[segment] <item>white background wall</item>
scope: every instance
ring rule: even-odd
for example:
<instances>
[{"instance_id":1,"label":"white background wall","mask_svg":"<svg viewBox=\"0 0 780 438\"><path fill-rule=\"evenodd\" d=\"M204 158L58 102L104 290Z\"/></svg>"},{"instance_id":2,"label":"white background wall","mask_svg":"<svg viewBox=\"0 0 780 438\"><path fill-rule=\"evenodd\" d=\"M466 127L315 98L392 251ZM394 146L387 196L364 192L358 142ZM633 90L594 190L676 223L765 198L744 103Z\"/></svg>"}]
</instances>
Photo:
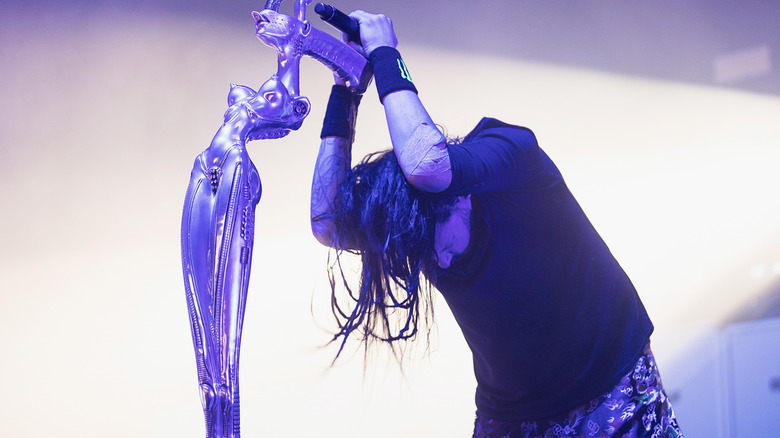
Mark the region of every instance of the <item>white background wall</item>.
<instances>
[{"instance_id":1,"label":"white background wall","mask_svg":"<svg viewBox=\"0 0 780 438\"><path fill-rule=\"evenodd\" d=\"M94 7L87 12L55 4L19 9L2 16L0 44L0 373L4 378L0 409L0 436L199 436L203 427L179 258L179 220L192 159L208 145L221 120L230 81L257 87L277 69L274 53L255 39L251 17L241 27L185 13L148 15L121 8ZM666 379L684 381L690 373L685 352L702 345L700 337L678 333L710 333L735 310L762 294L780 276L780 204L776 201L780 179L780 101L778 97L429 48L402 38L400 48L431 115L452 134L465 134L484 114L531 127L563 172L571 188L636 285L656 325L659 339L653 346ZM245 436L470 437L474 386L468 350L441 299L437 308L438 327L429 356L420 345L405 365L403 378L395 364L380 357L370 362L364 378L360 350L329 367L335 349L323 348L332 325L327 313L326 252L309 236L308 191L330 79L329 72L311 59L304 61L301 88L314 107L302 129L281 140L250 143L249 151L263 179L264 193L257 211L256 249L242 348L242 430ZM355 156L389 146L383 114L371 88L361 108Z\"/></svg>"}]
</instances>

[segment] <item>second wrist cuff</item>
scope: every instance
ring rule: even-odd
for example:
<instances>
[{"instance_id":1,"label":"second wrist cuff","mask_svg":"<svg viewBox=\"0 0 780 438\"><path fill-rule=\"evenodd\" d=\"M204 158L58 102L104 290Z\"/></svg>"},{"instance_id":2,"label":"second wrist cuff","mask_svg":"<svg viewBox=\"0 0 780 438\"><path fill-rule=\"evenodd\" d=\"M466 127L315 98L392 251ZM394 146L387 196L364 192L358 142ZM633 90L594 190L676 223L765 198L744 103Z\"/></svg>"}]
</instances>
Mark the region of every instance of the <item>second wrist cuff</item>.
<instances>
[{"instance_id":1,"label":"second wrist cuff","mask_svg":"<svg viewBox=\"0 0 780 438\"><path fill-rule=\"evenodd\" d=\"M351 92L348 88L342 85L333 85L327 107L321 132L321 138L332 136L346 138L352 140L357 112L357 108L361 100L362 96Z\"/></svg>"}]
</instances>

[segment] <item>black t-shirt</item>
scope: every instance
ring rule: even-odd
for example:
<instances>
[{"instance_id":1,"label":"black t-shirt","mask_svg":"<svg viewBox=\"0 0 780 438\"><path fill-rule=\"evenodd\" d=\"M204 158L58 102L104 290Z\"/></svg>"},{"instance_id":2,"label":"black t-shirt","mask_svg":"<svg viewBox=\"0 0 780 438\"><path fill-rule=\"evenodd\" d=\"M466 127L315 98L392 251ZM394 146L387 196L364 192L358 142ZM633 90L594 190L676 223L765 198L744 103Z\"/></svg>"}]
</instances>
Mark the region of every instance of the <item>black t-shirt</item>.
<instances>
[{"instance_id":1,"label":"black t-shirt","mask_svg":"<svg viewBox=\"0 0 780 438\"><path fill-rule=\"evenodd\" d=\"M472 351L477 382L476 405L480 415L504 421L546 418L565 413L611 389L639 357L654 328L631 282L568 189L557 167L539 147L531 130L486 118L458 145L448 146L454 179L447 194L472 194L472 233L469 247L447 270L437 268L433 281L447 301Z\"/></svg>"}]
</instances>

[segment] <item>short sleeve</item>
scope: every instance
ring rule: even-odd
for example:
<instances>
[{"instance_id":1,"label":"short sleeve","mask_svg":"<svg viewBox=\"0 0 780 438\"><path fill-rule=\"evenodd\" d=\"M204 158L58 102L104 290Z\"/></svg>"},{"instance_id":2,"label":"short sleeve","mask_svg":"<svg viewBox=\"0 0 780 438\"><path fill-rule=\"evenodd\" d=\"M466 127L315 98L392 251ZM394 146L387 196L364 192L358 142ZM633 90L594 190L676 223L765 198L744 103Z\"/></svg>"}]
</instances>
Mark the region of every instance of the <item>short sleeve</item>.
<instances>
[{"instance_id":1,"label":"short sleeve","mask_svg":"<svg viewBox=\"0 0 780 438\"><path fill-rule=\"evenodd\" d=\"M506 124L493 119L483 119L474 131L467 136L462 143L448 146L453 177L450 186L446 192L453 195L503 190L521 187L543 171L543 158L535 136L530 129Z\"/></svg>"}]
</instances>

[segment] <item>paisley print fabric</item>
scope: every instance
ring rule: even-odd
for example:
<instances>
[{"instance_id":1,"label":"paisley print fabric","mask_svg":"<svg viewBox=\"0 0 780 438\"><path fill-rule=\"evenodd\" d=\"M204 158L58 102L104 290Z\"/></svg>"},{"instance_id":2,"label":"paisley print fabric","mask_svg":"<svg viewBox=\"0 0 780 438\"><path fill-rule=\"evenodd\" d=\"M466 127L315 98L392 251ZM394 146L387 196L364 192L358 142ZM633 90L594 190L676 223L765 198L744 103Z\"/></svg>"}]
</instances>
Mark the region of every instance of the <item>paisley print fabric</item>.
<instances>
[{"instance_id":1,"label":"paisley print fabric","mask_svg":"<svg viewBox=\"0 0 780 438\"><path fill-rule=\"evenodd\" d=\"M513 423L476 416L473 438L564 438L619 437L682 438L683 436L668 398L663 389L656 363L648 344L633 368L611 391L571 411L565 417Z\"/></svg>"}]
</instances>

